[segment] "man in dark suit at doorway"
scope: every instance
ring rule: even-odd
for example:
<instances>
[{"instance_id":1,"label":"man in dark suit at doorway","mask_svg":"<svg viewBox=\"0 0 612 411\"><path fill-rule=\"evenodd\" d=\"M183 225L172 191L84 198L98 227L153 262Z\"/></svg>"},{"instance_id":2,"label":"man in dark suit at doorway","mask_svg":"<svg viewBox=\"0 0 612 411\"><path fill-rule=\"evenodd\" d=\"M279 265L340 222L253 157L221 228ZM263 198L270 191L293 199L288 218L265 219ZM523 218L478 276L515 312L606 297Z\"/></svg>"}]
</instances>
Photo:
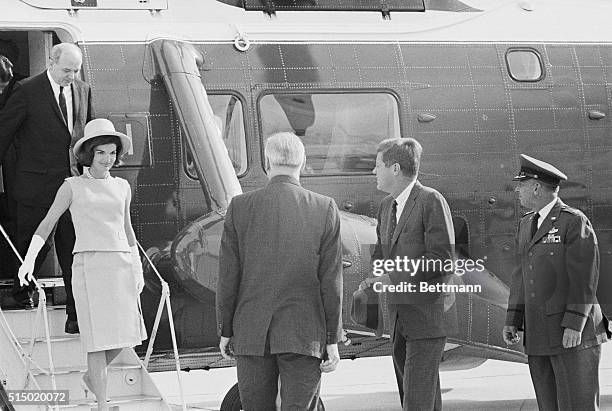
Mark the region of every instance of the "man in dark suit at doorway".
<instances>
[{"instance_id":1,"label":"man in dark suit at doorway","mask_svg":"<svg viewBox=\"0 0 612 411\"><path fill-rule=\"evenodd\" d=\"M12 188L15 180L15 149L11 146L0 160L0 222L10 238L15 239L17 234L16 225L16 214L17 204L13 197L13 192ZM9 58L4 55L0 54L0 111L4 107L14 88L17 81L24 79L26 77L14 72L13 62ZM0 242L0 261L2 261L2 265L0 265L0 273L4 278L6 274L12 275L19 269L19 263L9 244L2 239Z\"/></svg>"},{"instance_id":2,"label":"man in dark suit at doorway","mask_svg":"<svg viewBox=\"0 0 612 411\"><path fill-rule=\"evenodd\" d=\"M599 365L601 353L601 343L607 341L607 320L602 314L596 295L599 277L599 251L597 239L590 221L580 210L568 206L558 197L559 185L567 176L549 163L521 154L521 170L514 180L519 182L516 187L521 205L530 210L520 221L517 236L517 268L513 274L503 338L510 345L519 342L518 329L524 329L524 343L539 409L544 410L568 410L593 411L599 409Z\"/></svg>"},{"instance_id":3,"label":"man in dark suit at doorway","mask_svg":"<svg viewBox=\"0 0 612 411\"><path fill-rule=\"evenodd\" d=\"M6 150L14 142L16 153L16 180L14 186L14 196L17 202L17 247L22 256L26 254L30 239L52 203L58 189L66 177L79 174L70 149L71 143L82 136L84 125L92 118L90 87L77 78L81 70L82 56L80 49L74 44L62 43L52 47L49 68L44 72L19 83L0 114L0 158L4 157ZM66 310L67 316L65 331L69 333L79 333L71 286L72 251L74 244L74 230L68 211L60 219L56 227L54 236L56 252L62 272L67 296ZM25 308L32 308L32 286L21 288L15 272L13 296ZM39 254L36 265L37 272L50 247L47 243Z\"/></svg>"},{"instance_id":4,"label":"man in dark suit at doorway","mask_svg":"<svg viewBox=\"0 0 612 411\"><path fill-rule=\"evenodd\" d=\"M339 212L333 199L308 191L300 186L299 177L305 162L304 146L298 137L291 133L280 133L269 137L265 147L265 165L269 180L267 187L234 197L229 205L225 220L220 251L219 279L217 286L217 317L221 336L220 349L225 358L236 357L239 390L243 408L247 410L274 410L279 378L282 410L318 410L321 373L333 371L339 361L337 342L342 338L342 272Z\"/></svg>"},{"instance_id":5,"label":"man in dark suit at doorway","mask_svg":"<svg viewBox=\"0 0 612 411\"><path fill-rule=\"evenodd\" d=\"M381 202L378 214L377 239L373 260L393 260L406 258L416 260L431 261L431 268L413 272L393 270L373 280L389 285L414 284L414 292L388 292L387 297L393 346L392 354L398 387L403 410L442 410L439 378L439 367L448 335L456 332L456 318L452 315L455 311L445 312L444 295L440 292L420 292L420 282L434 285L445 283L452 273L443 271L449 262L454 261L454 233L452 219L449 207L443 196L436 190L422 185L416 180L419 172L422 148L417 140L410 138L383 140L377 147L376 165L373 171L376 176L378 189L390 194Z\"/></svg>"}]
</instances>

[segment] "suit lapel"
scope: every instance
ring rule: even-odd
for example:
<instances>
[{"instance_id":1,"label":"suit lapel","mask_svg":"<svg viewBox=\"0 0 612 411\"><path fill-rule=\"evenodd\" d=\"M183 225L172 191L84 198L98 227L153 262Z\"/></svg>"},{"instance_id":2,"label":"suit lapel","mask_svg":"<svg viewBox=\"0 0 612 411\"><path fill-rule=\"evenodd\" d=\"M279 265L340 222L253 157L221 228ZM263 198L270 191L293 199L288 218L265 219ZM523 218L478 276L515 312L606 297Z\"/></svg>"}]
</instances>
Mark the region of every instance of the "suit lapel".
<instances>
[{"instance_id":1,"label":"suit lapel","mask_svg":"<svg viewBox=\"0 0 612 411\"><path fill-rule=\"evenodd\" d=\"M53 89L51 85L48 77L46 71L41 74L43 85L47 99L53 110L56 115L61 123L68 129L67 125L64 120L57 101L54 94Z\"/></svg>"},{"instance_id":2,"label":"suit lapel","mask_svg":"<svg viewBox=\"0 0 612 411\"><path fill-rule=\"evenodd\" d=\"M72 94L73 122L73 127L77 122L77 117L78 119L80 115L81 103L81 97L80 93L81 89L75 80L71 85Z\"/></svg>"},{"instance_id":3,"label":"suit lapel","mask_svg":"<svg viewBox=\"0 0 612 411\"><path fill-rule=\"evenodd\" d=\"M538 229L536 233L533 237L529 242L529 249L542 238L546 234L552 229L552 223L553 219L557 221L560 211L562 202L558 199Z\"/></svg>"},{"instance_id":4,"label":"suit lapel","mask_svg":"<svg viewBox=\"0 0 612 411\"><path fill-rule=\"evenodd\" d=\"M409 217L413 210L416 203L416 200L422 188L421 184L417 181L415 183L407 200L397 225L393 234L390 246L393 247L398 240L399 236L407 222Z\"/></svg>"}]
</instances>

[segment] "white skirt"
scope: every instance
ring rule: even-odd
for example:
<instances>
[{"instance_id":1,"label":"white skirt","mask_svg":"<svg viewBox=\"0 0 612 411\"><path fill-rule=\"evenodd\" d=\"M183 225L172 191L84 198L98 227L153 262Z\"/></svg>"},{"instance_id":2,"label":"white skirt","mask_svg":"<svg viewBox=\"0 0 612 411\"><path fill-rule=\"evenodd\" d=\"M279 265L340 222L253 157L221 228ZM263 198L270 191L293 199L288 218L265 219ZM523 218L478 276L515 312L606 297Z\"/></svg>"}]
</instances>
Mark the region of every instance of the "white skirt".
<instances>
[{"instance_id":1,"label":"white skirt","mask_svg":"<svg viewBox=\"0 0 612 411\"><path fill-rule=\"evenodd\" d=\"M72 286L81 340L87 352L91 352L136 346L146 339L146 331L140 308L139 297L137 293L135 276L132 271L131 252L99 252L91 251L74 253L72 269Z\"/></svg>"}]
</instances>

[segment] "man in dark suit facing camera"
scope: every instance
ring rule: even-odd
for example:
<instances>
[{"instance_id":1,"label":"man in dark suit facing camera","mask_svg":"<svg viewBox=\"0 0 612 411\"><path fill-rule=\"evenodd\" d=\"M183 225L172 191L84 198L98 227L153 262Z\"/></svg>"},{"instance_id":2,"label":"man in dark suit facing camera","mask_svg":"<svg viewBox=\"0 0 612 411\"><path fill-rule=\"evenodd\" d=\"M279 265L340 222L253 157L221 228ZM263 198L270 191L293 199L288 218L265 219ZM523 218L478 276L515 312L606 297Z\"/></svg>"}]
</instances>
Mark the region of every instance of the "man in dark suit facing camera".
<instances>
[{"instance_id":1,"label":"man in dark suit facing camera","mask_svg":"<svg viewBox=\"0 0 612 411\"><path fill-rule=\"evenodd\" d=\"M444 293L436 291L420 291L421 284L438 286L446 284L453 272L444 270L454 262L454 231L450 209L444 197L437 190L422 185L417 179L419 171L422 148L419 142L411 138L382 140L377 149L376 166L373 171L376 176L378 189L390 194L381 201L378 214L377 242L372 258L376 260L391 260L404 259L429 261L428 265L413 272L393 270L373 280L386 285L409 284L413 291L386 292L393 345L392 355L401 403L404 410L441 410L441 393L439 381L439 367L448 335L456 333L456 320L454 306L445 311ZM380 284L375 284L375 290L381 290Z\"/></svg>"},{"instance_id":2,"label":"man in dark suit facing camera","mask_svg":"<svg viewBox=\"0 0 612 411\"><path fill-rule=\"evenodd\" d=\"M17 247L22 256L26 254L29 242L35 230L46 214L59 187L66 177L79 174L70 149L71 143L82 136L84 125L92 118L90 87L77 78L81 69L82 57L80 49L74 44L62 43L52 47L49 68L44 72L18 83L0 115L0 159L14 141L16 153L16 180L14 184L14 197L17 202ZM72 251L74 244L74 230L68 211L60 219L56 227L54 236L56 253L61 267L67 296L66 310L67 316L65 331L69 333L79 333L71 286ZM32 308L32 286L20 287L16 272L13 290L14 298L25 308ZM47 243L38 255L36 272L40 267L50 247Z\"/></svg>"},{"instance_id":3,"label":"man in dark suit facing camera","mask_svg":"<svg viewBox=\"0 0 612 411\"><path fill-rule=\"evenodd\" d=\"M308 191L300 186L299 177L305 162L304 146L298 137L291 133L278 133L268 138L265 148L266 169L269 181L266 187L234 197L227 210L220 250L219 278L217 288L217 317L221 336L220 349L225 358L236 357L239 390L243 408L247 410L274 410L279 378L282 408L290 410L318 410L321 373L333 371L339 362L337 342L342 338L342 272L339 212L333 199Z\"/></svg>"},{"instance_id":4,"label":"man in dark suit facing camera","mask_svg":"<svg viewBox=\"0 0 612 411\"><path fill-rule=\"evenodd\" d=\"M563 203L558 195L560 181L567 179L566 175L549 163L521 154L521 168L519 174L514 178L521 205L530 210L520 221L517 236L517 267L513 274L503 338L510 345L519 342L518 329L524 329L524 344L538 404L540 410L599 410L599 388L598 369L601 353L600 344L607 340L607 320L602 314L596 295L599 277L599 250L596 236L590 221L582 212Z\"/></svg>"}]
</instances>

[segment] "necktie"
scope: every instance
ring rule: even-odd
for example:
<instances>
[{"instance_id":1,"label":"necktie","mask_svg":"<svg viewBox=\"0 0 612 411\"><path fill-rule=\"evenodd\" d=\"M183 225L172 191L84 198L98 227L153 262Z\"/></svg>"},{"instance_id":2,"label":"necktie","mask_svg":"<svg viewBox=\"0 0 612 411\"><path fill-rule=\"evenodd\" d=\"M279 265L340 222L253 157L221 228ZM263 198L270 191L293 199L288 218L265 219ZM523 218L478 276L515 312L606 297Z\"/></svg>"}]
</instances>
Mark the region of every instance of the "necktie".
<instances>
[{"instance_id":1,"label":"necktie","mask_svg":"<svg viewBox=\"0 0 612 411\"><path fill-rule=\"evenodd\" d=\"M538 227L539 213L535 213L532 219L531 230L531 237L532 239L535 235L538 229Z\"/></svg>"},{"instance_id":2,"label":"necktie","mask_svg":"<svg viewBox=\"0 0 612 411\"><path fill-rule=\"evenodd\" d=\"M65 97L63 93L63 86L60 86L59 99L59 106L66 125L68 125L68 117L67 110L66 101Z\"/></svg>"},{"instance_id":3,"label":"necktie","mask_svg":"<svg viewBox=\"0 0 612 411\"><path fill-rule=\"evenodd\" d=\"M390 221L389 232L389 239L393 238L393 236L395 229L397 225L397 202L394 200L392 204L391 211Z\"/></svg>"}]
</instances>

